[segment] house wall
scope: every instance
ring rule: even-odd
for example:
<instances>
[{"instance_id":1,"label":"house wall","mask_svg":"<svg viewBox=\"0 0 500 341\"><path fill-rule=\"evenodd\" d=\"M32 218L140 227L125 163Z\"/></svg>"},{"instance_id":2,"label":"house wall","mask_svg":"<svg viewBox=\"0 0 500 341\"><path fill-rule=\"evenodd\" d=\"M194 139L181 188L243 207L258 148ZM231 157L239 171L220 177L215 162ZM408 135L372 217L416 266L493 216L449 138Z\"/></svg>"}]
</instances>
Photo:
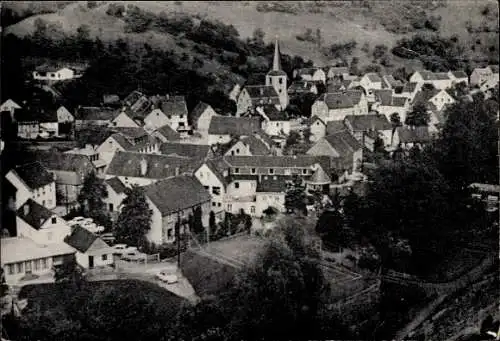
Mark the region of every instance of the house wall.
<instances>
[{"instance_id":1,"label":"house wall","mask_svg":"<svg viewBox=\"0 0 500 341\"><path fill-rule=\"evenodd\" d=\"M99 158L103 160L108 164L110 163L116 151L124 151L124 148L111 136L110 135L97 149L98 154L99 152Z\"/></svg>"},{"instance_id":2,"label":"house wall","mask_svg":"<svg viewBox=\"0 0 500 341\"><path fill-rule=\"evenodd\" d=\"M94 240L94 242L85 253L77 251L76 256L77 263L87 270L89 267L89 257L92 256L93 258L93 267L111 266L114 262L114 259L112 249L107 246L101 239Z\"/></svg>"},{"instance_id":3,"label":"house wall","mask_svg":"<svg viewBox=\"0 0 500 341\"><path fill-rule=\"evenodd\" d=\"M19 122L18 125L18 137L28 139L36 139L39 133L40 129L39 124L37 123L33 123Z\"/></svg>"},{"instance_id":4,"label":"house wall","mask_svg":"<svg viewBox=\"0 0 500 341\"><path fill-rule=\"evenodd\" d=\"M201 134L203 138L207 138L208 136L208 131L212 117L216 116L220 116L211 108L213 107L208 106L205 110L199 117L197 122L196 123L196 130Z\"/></svg>"},{"instance_id":5,"label":"house wall","mask_svg":"<svg viewBox=\"0 0 500 341\"><path fill-rule=\"evenodd\" d=\"M443 90L429 100L429 101L435 105L438 111L442 110L445 105L454 103L455 101L447 92Z\"/></svg>"},{"instance_id":6,"label":"house wall","mask_svg":"<svg viewBox=\"0 0 500 341\"><path fill-rule=\"evenodd\" d=\"M57 119L59 123L72 122L74 121L74 116L63 106L62 106L57 109Z\"/></svg>"},{"instance_id":7,"label":"house wall","mask_svg":"<svg viewBox=\"0 0 500 341\"><path fill-rule=\"evenodd\" d=\"M3 266L5 277L6 283L9 285L16 285L28 272L40 276L50 274L52 273L52 268L54 264L54 260L53 257L45 257L32 260L28 260L21 262L6 264ZM29 271L26 269L32 269Z\"/></svg>"},{"instance_id":8,"label":"house wall","mask_svg":"<svg viewBox=\"0 0 500 341\"><path fill-rule=\"evenodd\" d=\"M386 147L390 147L392 144L392 130L382 130L380 131L379 132L380 136L384 142L384 146Z\"/></svg>"},{"instance_id":9,"label":"house wall","mask_svg":"<svg viewBox=\"0 0 500 341\"><path fill-rule=\"evenodd\" d=\"M124 113L122 111L116 118L112 120L111 125L113 127L132 127L136 128L140 126L134 121L134 120Z\"/></svg>"},{"instance_id":10,"label":"house wall","mask_svg":"<svg viewBox=\"0 0 500 341\"><path fill-rule=\"evenodd\" d=\"M279 97L279 100L281 108L284 109L288 106L289 102L288 94L287 89L287 77L285 76L274 76L266 75L266 84L267 86L272 85L274 88Z\"/></svg>"},{"instance_id":11,"label":"house wall","mask_svg":"<svg viewBox=\"0 0 500 341\"><path fill-rule=\"evenodd\" d=\"M241 86L239 84L235 84L231 91L230 92L228 96L230 99L236 102L237 102L238 96L240 94L241 90Z\"/></svg>"},{"instance_id":12,"label":"house wall","mask_svg":"<svg viewBox=\"0 0 500 341\"><path fill-rule=\"evenodd\" d=\"M361 86L366 90L368 91L370 89L382 89L382 82L371 82L368 77L369 76L363 76L360 81L360 86Z\"/></svg>"},{"instance_id":13,"label":"house wall","mask_svg":"<svg viewBox=\"0 0 500 341\"><path fill-rule=\"evenodd\" d=\"M268 167L257 167L259 166L251 167L231 167L231 174L250 175L265 175L269 176L276 175L311 175L313 172L313 168L315 169L314 165L306 167L295 167L291 168L283 167L276 167L272 168ZM273 173L271 174L270 170L273 170ZM235 170L238 169L238 172Z\"/></svg>"},{"instance_id":14,"label":"house wall","mask_svg":"<svg viewBox=\"0 0 500 341\"><path fill-rule=\"evenodd\" d=\"M225 203L225 208L226 212L233 214L239 214L242 210L247 214L253 216L257 215L255 213L251 213L256 211L256 203L253 197L247 201L238 201L230 200L228 199Z\"/></svg>"},{"instance_id":15,"label":"house wall","mask_svg":"<svg viewBox=\"0 0 500 341\"><path fill-rule=\"evenodd\" d=\"M257 181L253 180L233 180L227 187L226 193L227 193L226 197L238 198L243 197L251 196L255 196L257 184ZM237 183L240 186L237 189Z\"/></svg>"},{"instance_id":16,"label":"house wall","mask_svg":"<svg viewBox=\"0 0 500 341\"><path fill-rule=\"evenodd\" d=\"M320 156L324 155L335 158L340 156L336 150L324 139L320 139L305 153L308 155Z\"/></svg>"},{"instance_id":17,"label":"house wall","mask_svg":"<svg viewBox=\"0 0 500 341\"><path fill-rule=\"evenodd\" d=\"M48 209L52 209L56 207L56 187L55 182L50 183L45 186L39 188L34 190L29 189L22 180L17 177L13 172L9 172L6 177L17 190L16 195L16 210L20 207L30 198L41 205L47 207Z\"/></svg>"},{"instance_id":18,"label":"house wall","mask_svg":"<svg viewBox=\"0 0 500 341\"><path fill-rule=\"evenodd\" d=\"M31 226L22 219L16 216L17 231L17 235L20 236L26 237L32 240L36 243L42 245L58 243L62 243L65 237L71 233L71 227L67 224L65 220L56 215L54 215L46 221L41 228L37 230ZM55 222L51 221L55 218Z\"/></svg>"},{"instance_id":19,"label":"house wall","mask_svg":"<svg viewBox=\"0 0 500 341\"><path fill-rule=\"evenodd\" d=\"M226 135L210 134L208 136L208 143L209 145L213 145L218 143L225 144L230 142L231 140L231 136L228 134Z\"/></svg>"},{"instance_id":20,"label":"house wall","mask_svg":"<svg viewBox=\"0 0 500 341\"><path fill-rule=\"evenodd\" d=\"M237 115L243 113L245 113L252 105L251 99L246 89L244 87L243 89L238 96L237 105Z\"/></svg>"},{"instance_id":21,"label":"house wall","mask_svg":"<svg viewBox=\"0 0 500 341\"><path fill-rule=\"evenodd\" d=\"M212 171L206 165L202 165L200 168L195 171L194 175L200 182L209 192L212 198L211 203L211 210L216 214L223 211L224 209L223 203L226 192L224 185ZM217 187L221 190L219 194L214 193L213 187Z\"/></svg>"},{"instance_id":22,"label":"house wall","mask_svg":"<svg viewBox=\"0 0 500 341\"><path fill-rule=\"evenodd\" d=\"M59 70L58 71L45 73L40 73L36 71L33 72L33 78L37 80L67 80L75 78L75 76L74 71L68 68L63 68Z\"/></svg>"},{"instance_id":23,"label":"house wall","mask_svg":"<svg viewBox=\"0 0 500 341\"><path fill-rule=\"evenodd\" d=\"M317 120L310 125L310 130L311 134L310 141L315 142L322 138L326 135L326 126L321 122Z\"/></svg>"},{"instance_id":24,"label":"house wall","mask_svg":"<svg viewBox=\"0 0 500 341\"><path fill-rule=\"evenodd\" d=\"M163 113L161 109L157 108L145 117L144 121L145 125L153 129L157 129L165 125L170 125L171 123L165 113Z\"/></svg>"},{"instance_id":25,"label":"house wall","mask_svg":"<svg viewBox=\"0 0 500 341\"><path fill-rule=\"evenodd\" d=\"M126 197L125 193L116 193L111 186L107 185L106 185L108 193L108 194L107 198L103 198L103 203L104 201L106 211L109 213L113 221L116 221L120 212L121 212L122 202ZM111 203L112 207L109 207Z\"/></svg>"},{"instance_id":26,"label":"house wall","mask_svg":"<svg viewBox=\"0 0 500 341\"><path fill-rule=\"evenodd\" d=\"M41 131L45 131L56 136L58 136L58 122L42 122L44 123L39 123L39 126Z\"/></svg>"},{"instance_id":27,"label":"house wall","mask_svg":"<svg viewBox=\"0 0 500 341\"><path fill-rule=\"evenodd\" d=\"M448 79L444 80L435 80L431 82L435 87L437 89L443 89L451 88L453 84L453 80L451 79Z\"/></svg>"},{"instance_id":28,"label":"house wall","mask_svg":"<svg viewBox=\"0 0 500 341\"><path fill-rule=\"evenodd\" d=\"M285 203L285 193L258 192L256 195L256 200L255 204L256 208L255 216L260 217L264 215L263 211L264 211L271 206L279 210L279 212L286 212Z\"/></svg>"},{"instance_id":29,"label":"house wall","mask_svg":"<svg viewBox=\"0 0 500 341\"><path fill-rule=\"evenodd\" d=\"M482 83L493 76L493 74L490 69L490 71L485 71L484 69L476 70L476 69L471 73L470 80L470 85L473 86L478 85Z\"/></svg>"},{"instance_id":30,"label":"house wall","mask_svg":"<svg viewBox=\"0 0 500 341\"><path fill-rule=\"evenodd\" d=\"M232 155L236 155L240 156L241 155L245 156L249 156L253 155L250 150L242 141L239 141L229 149L225 154L227 156Z\"/></svg>"},{"instance_id":31,"label":"house wall","mask_svg":"<svg viewBox=\"0 0 500 341\"><path fill-rule=\"evenodd\" d=\"M374 105L372 109L384 115L390 122L390 118L393 113L397 113L399 116L402 123L404 123L406 119L407 114L409 110L409 105L407 104L403 107L390 106Z\"/></svg>"},{"instance_id":32,"label":"house wall","mask_svg":"<svg viewBox=\"0 0 500 341\"><path fill-rule=\"evenodd\" d=\"M146 236L149 241L158 245L161 245L163 242L163 231L162 233L163 225L163 221L161 213L148 197L145 198L149 206L152 211L151 227Z\"/></svg>"},{"instance_id":33,"label":"house wall","mask_svg":"<svg viewBox=\"0 0 500 341\"><path fill-rule=\"evenodd\" d=\"M273 136L277 136L282 134L289 135L290 133L290 122L288 121L265 121L264 125L263 126L264 131L269 135Z\"/></svg>"}]
</instances>

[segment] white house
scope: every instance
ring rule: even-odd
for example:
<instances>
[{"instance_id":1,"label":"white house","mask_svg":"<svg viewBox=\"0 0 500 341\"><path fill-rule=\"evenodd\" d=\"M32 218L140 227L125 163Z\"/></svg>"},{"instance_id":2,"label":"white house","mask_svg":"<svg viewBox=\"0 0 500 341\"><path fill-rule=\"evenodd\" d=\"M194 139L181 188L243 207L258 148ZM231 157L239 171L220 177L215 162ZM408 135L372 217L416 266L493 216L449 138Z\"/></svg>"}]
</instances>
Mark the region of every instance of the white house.
<instances>
[{"instance_id":1,"label":"white house","mask_svg":"<svg viewBox=\"0 0 500 341\"><path fill-rule=\"evenodd\" d=\"M423 83L411 82L404 84L401 94L394 94L395 97L403 97L408 98L409 102L412 102L419 91L421 90Z\"/></svg>"},{"instance_id":2,"label":"white house","mask_svg":"<svg viewBox=\"0 0 500 341\"><path fill-rule=\"evenodd\" d=\"M265 211L270 207L274 208L277 211L282 213L286 212L285 203L285 198L287 187L287 183L284 179L280 178L275 178L270 176L266 176L258 182L255 197L255 212L252 214L258 217L262 217Z\"/></svg>"},{"instance_id":3,"label":"white house","mask_svg":"<svg viewBox=\"0 0 500 341\"><path fill-rule=\"evenodd\" d=\"M41 205L50 209L56 208L56 192L55 177L44 167L38 162L30 163L18 166L8 172L6 178L16 189L16 196L15 205L16 209L22 206L28 199L32 199Z\"/></svg>"},{"instance_id":4,"label":"white house","mask_svg":"<svg viewBox=\"0 0 500 341\"><path fill-rule=\"evenodd\" d=\"M166 179L144 187L147 201L152 211L152 220L151 227L147 234L147 238L151 242L159 245L167 243L172 243L176 241L175 230L175 225L179 222L181 234L185 233L188 227L189 216L195 214L195 210L201 209L201 219L204 227L208 227L208 221L211 208L211 197L209 193L195 177L189 176L177 176L172 178Z\"/></svg>"},{"instance_id":5,"label":"white house","mask_svg":"<svg viewBox=\"0 0 500 341\"><path fill-rule=\"evenodd\" d=\"M445 90L440 90L440 91L430 98L429 101L435 105L438 111L442 110L445 105L450 105L456 102L454 98Z\"/></svg>"},{"instance_id":6,"label":"white house","mask_svg":"<svg viewBox=\"0 0 500 341\"><path fill-rule=\"evenodd\" d=\"M445 90L432 89L428 90L423 90L418 93L414 100L412 104L414 107L418 103L424 104L429 109L437 111L441 111L445 105L450 105L456 102L454 98Z\"/></svg>"},{"instance_id":7,"label":"white house","mask_svg":"<svg viewBox=\"0 0 500 341\"><path fill-rule=\"evenodd\" d=\"M225 208L226 212L233 214L238 214L242 210L246 213L252 216L256 216L256 193L258 181L258 175L232 175L227 186L226 194L224 198Z\"/></svg>"},{"instance_id":8,"label":"white house","mask_svg":"<svg viewBox=\"0 0 500 341\"><path fill-rule=\"evenodd\" d=\"M123 201L126 197L125 191L127 187L120 181L118 177L113 177L105 180L105 184L107 189L108 196L105 198L103 198L103 201L106 206L106 209L109 213L112 219L112 220L116 220L118 216L121 211Z\"/></svg>"},{"instance_id":9,"label":"white house","mask_svg":"<svg viewBox=\"0 0 500 341\"><path fill-rule=\"evenodd\" d=\"M164 98L160 99L155 108L143 119L146 126L156 129L167 124L174 130L181 132L191 130L188 121L188 113L186 103L184 96L174 96L166 95Z\"/></svg>"},{"instance_id":10,"label":"white house","mask_svg":"<svg viewBox=\"0 0 500 341\"><path fill-rule=\"evenodd\" d=\"M210 122L208 133L208 144L213 145L219 143L224 144L230 142L232 137L245 136L253 135L261 130L261 124L259 118L236 117L222 116L213 116Z\"/></svg>"},{"instance_id":11,"label":"white house","mask_svg":"<svg viewBox=\"0 0 500 341\"><path fill-rule=\"evenodd\" d=\"M430 71L417 71L412 74L409 80L410 82L414 82L422 84L431 84L437 89L445 89L449 88L453 86L454 80L450 77L448 73L434 73Z\"/></svg>"},{"instance_id":12,"label":"white house","mask_svg":"<svg viewBox=\"0 0 500 341\"><path fill-rule=\"evenodd\" d=\"M337 67L333 66L331 67L326 67L327 71L327 78L330 79L336 78L347 79L345 78L349 76L349 68L347 67Z\"/></svg>"},{"instance_id":13,"label":"white house","mask_svg":"<svg viewBox=\"0 0 500 341\"><path fill-rule=\"evenodd\" d=\"M212 118L216 116L219 116L211 106L203 102L199 102L196 106L192 111L190 117L193 129L201 135L203 140L208 141L208 132Z\"/></svg>"},{"instance_id":14,"label":"white house","mask_svg":"<svg viewBox=\"0 0 500 341\"><path fill-rule=\"evenodd\" d=\"M210 194L211 198L211 209L219 220L223 219L224 206L224 198L226 194L226 188L228 184L226 178L229 174L228 171L229 165L227 165L223 159L206 160L193 174Z\"/></svg>"},{"instance_id":15,"label":"white house","mask_svg":"<svg viewBox=\"0 0 500 341\"><path fill-rule=\"evenodd\" d=\"M114 127L123 127L138 128L141 126L131 117L131 113L129 111L123 110L110 121L112 122L108 125Z\"/></svg>"},{"instance_id":16,"label":"white house","mask_svg":"<svg viewBox=\"0 0 500 341\"><path fill-rule=\"evenodd\" d=\"M100 159L104 160L109 163L117 151L130 151L148 154L159 154L159 142L155 137L150 135L142 128L116 128L117 133L115 133L108 137L97 149Z\"/></svg>"},{"instance_id":17,"label":"white house","mask_svg":"<svg viewBox=\"0 0 500 341\"><path fill-rule=\"evenodd\" d=\"M360 78L359 84L368 94L369 90L382 89L382 84L383 82L381 77L376 73L367 73Z\"/></svg>"},{"instance_id":18,"label":"white house","mask_svg":"<svg viewBox=\"0 0 500 341\"><path fill-rule=\"evenodd\" d=\"M394 96L392 89L385 89L381 90L374 90L375 104L374 102L371 109L375 111L386 116L390 122L392 114L396 114L400 117L400 122L404 123L406 118L407 113L410 107L410 102L408 98L404 97L400 97Z\"/></svg>"},{"instance_id":19,"label":"white house","mask_svg":"<svg viewBox=\"0 0 500 341\"><path fill-rule=\"evenodd\" d=\"M56 214L48 209L29 199L16 212L16 217L17 235L20 236L29 238L37 243L42 245L56 243L62 243L65 237L71 232L70 227L65 220L61 218Z\"/></svg>"},{"instance_id":20,"label":"white house","mask_svg":"<svg viewBox=\"0 0 500 341\"><path fill-rule=\"evenodd\" d=\"M326 123L320 118L316 116L314 116L309 120L308 125L311 133L310 140L311 141L313 142L317 141L324 136L325 136L326 132Z\"/></svg>"},{"instance_id":21,"label":"white house","mask_svg":"<svg viewBox=\"0 0 500 341\"><path fill-rule=\"evenodd\" d=\"M113 252L113 248L112 248L98 236L91 232L79 226L74 226L70 235L65 238L64 242L76 250L76 260L79 265L85 269L91 269L97 267L111 266L114 262Z\"/></svg>"},{"instance_id":22,"label":"white house","mask_svg":"<svg viewBox=\"0 0 500 341\"><path fill-rule=\"evenodd\" d=\"M11 116L14 120L14 112L17 110L21 109L21 106L19 105L11 99L7 99L5 102L0 105L0 112L2 112L6 111L11 113Z\"/></svg>"},{"instance_id":23,"label":"white house","mask_svg":"<svg viewBox=\"0 0 500 341\"><path fill-rule=\"evenodd\" d=\"M448 74L449 78L452 79L453 84L464 83L468 86L469 84L469 80L467 74L463 71L460 70L456 71L449 71Z\"/></svg>"},{"instance_id":24,"label":"white house","mask_svg":"<svg viewBox=\"0 0 500 341\"><path fill-rule=\"evenodd\" d=\"M265 106L261 107L257 107L256 110L264 119L262 124L262 128L268 135L273 136L280 136L284 135L288 136L291 130L289 117L285 112L277 109L273 106Z\"/></svg>"},{"instance_id":25,"label":"white house","mask_svg":"<svg viewBox=\"0 0 500 341\"><path fill-rule=\"evenodd\" d=\"M393 143L393 129L392 125L389 121L385 115L373 114L367 115L354 115L346 116L345 120L345 124L349 130L360 143L364 144L363 141L365 133L372 131L377 132L379 136L383 141L386 148L390 148Z\"/></svg>"},{"instance_id":26,"label":"white house","mask_svg":"<svg viewBox=\"0 0 500 341\"><path fill-rule=\"evenodd\" d=\"M308 81L320 81L324 84L326 84L326 81L327 77L325 73L322 69L318 67L317 68L311 67L313 68L303 68L294 70L293 74L294 78L300 78L301 80Z\"/></svg>"},{"instance_id":27,"label":"white house","mask_svg":"<svg viewBox=\"0 0 500 341\"><path fill-rule=\"evenodd\" d=\"M0 248L1 252L0 262L5 275L5 280L8 285L16 285L20 284L25 280L36 278L43 278L49 282L54 281L52 267L63 264L64 258L74 257L76 250L64 243L57 243L45 245L40 245L28 238L24 237L0 238L1 246Z\"/></svg>"},{"instance_id":28,"label":"white house","mask_svg":"<svg viewBox=\"0 0 500 341\"><path fill-rule=\"evenodd\" d=\"M491 65L484 68L475 68L471 74L470 79L470 85L473 86L478 86L483 83L487 80L492 79L496 79L496 82L498 82L499 76L499 72L498 65Z\"/></svg>"},{"instance_id":29,"label":"white house","mask_svg":"<svg viewBox=\"0 0 500 341\"><path fill-rule=\"evenodd\" d=\"M325 122L336 120L342 120L349 115L364 115L368 113L368 103L364 94L362 91L354 90L348 90L343 92L330 93L326 93L321 96L314 103L311 108L311 112L312 116L316 116Z\"/></svg>"},{"instance_id":30,"label":"white house","mask_svg":"<svg viewBox=\"0 0 500 341\"><path fill-rule=\"evenodd\" d=\"M271 155L274 150L272 141L268 138L264 138L264 134L256 134L248 136L242 136L232 144L228 150L223 154L225 155Z\"/></svg>"},{"instance_id":31,"label":"white house","mask_svg":"<svg viewBox=\"0 0 500 341\"><path fill-rule=\"evenodd\" d=\"M41 80L48 81L46 80L55 81L67 80L75 78L75 73L72 69L65 67L60 67L44 65L43 66L37 67L35 71L33 71L33 79L37 80Z\"/></svg>"}]
</instances>

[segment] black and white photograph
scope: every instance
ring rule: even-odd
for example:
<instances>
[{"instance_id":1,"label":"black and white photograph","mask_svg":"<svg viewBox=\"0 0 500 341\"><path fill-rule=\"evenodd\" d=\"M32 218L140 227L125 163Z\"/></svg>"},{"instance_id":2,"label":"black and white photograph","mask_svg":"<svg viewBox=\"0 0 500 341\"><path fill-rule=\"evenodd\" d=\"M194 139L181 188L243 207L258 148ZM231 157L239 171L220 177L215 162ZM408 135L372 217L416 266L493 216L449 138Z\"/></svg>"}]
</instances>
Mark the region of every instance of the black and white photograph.
<instances>
[{"instance_id":1,"label":"black and white photograph","mask_svg":"<svg viewBox=\"0 0 500 341\"><path fill-rule=\"evenodd\" d=\"M500 189L499 2L492 0L335 0L327 1L0 1L0 202L0 331L1 341L261 341L296 340L467 341L500 340Z\"/></svg>"}]
</instances>

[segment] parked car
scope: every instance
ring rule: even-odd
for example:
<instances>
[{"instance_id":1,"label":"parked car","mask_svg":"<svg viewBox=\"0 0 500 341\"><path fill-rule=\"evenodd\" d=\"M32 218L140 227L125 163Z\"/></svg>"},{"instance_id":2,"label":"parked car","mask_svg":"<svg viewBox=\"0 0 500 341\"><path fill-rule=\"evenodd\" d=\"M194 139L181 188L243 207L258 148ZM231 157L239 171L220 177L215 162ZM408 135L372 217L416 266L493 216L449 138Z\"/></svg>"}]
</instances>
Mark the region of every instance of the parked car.
<instances>
[{"instance_id":1,"label":"parked car","mask_svg":"<svg viewBox=\"0 0 500 341\"><path fill-rule=\"evenodd\" d=\"M113 254L122 256L121 255L132 252L137 251L137 248L135 247L130 247L125 244L116 244L113 246L114 250Z\"/></svg>"},{"instance_id":2,"label":"parked car","mask_svg":"<svg viewBox=\"0 0 500 341\"><path fill-rule=\"evenodd\" d=\"M162 272L157 273L156 278L168 284L173 284L178 282L178 278L177 275L169 273L165 271L160 271Z\"/></svg>"},{"instance_id":3,"label":"parked car","mask_svg":"<svg viewBox=\"0 0 500 341\"><path fill-rule=\"evenodd\" d=\"M132 250L134 251L130 251L122 255L121 259L128 261L138 261L143 260L146 258L146 254L144 253L142 253L137 250Z\"/></svg>"}]
</instances>

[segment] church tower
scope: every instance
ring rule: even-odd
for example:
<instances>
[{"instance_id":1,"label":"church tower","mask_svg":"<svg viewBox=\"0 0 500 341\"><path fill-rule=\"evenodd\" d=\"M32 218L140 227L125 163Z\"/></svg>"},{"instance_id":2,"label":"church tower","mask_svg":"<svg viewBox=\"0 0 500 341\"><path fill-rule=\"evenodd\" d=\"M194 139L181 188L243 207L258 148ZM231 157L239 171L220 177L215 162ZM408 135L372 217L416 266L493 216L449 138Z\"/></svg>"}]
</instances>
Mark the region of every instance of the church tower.
<instances>
[{"instance_id":1,"label":"church tower","mask_svg":"<svg viewBox=\"0 0 500 341\"><path fill-rule=\"evenodd\" d=\"M281 68L280 52L279 49L278 39L276 37L274 56L272 69L267 73L266 78L266 86L273 86L279 96L280 100L281 109L284 110L288 106L289 100L287 90L287 75Z\"/></svg>"}]
</instances>

